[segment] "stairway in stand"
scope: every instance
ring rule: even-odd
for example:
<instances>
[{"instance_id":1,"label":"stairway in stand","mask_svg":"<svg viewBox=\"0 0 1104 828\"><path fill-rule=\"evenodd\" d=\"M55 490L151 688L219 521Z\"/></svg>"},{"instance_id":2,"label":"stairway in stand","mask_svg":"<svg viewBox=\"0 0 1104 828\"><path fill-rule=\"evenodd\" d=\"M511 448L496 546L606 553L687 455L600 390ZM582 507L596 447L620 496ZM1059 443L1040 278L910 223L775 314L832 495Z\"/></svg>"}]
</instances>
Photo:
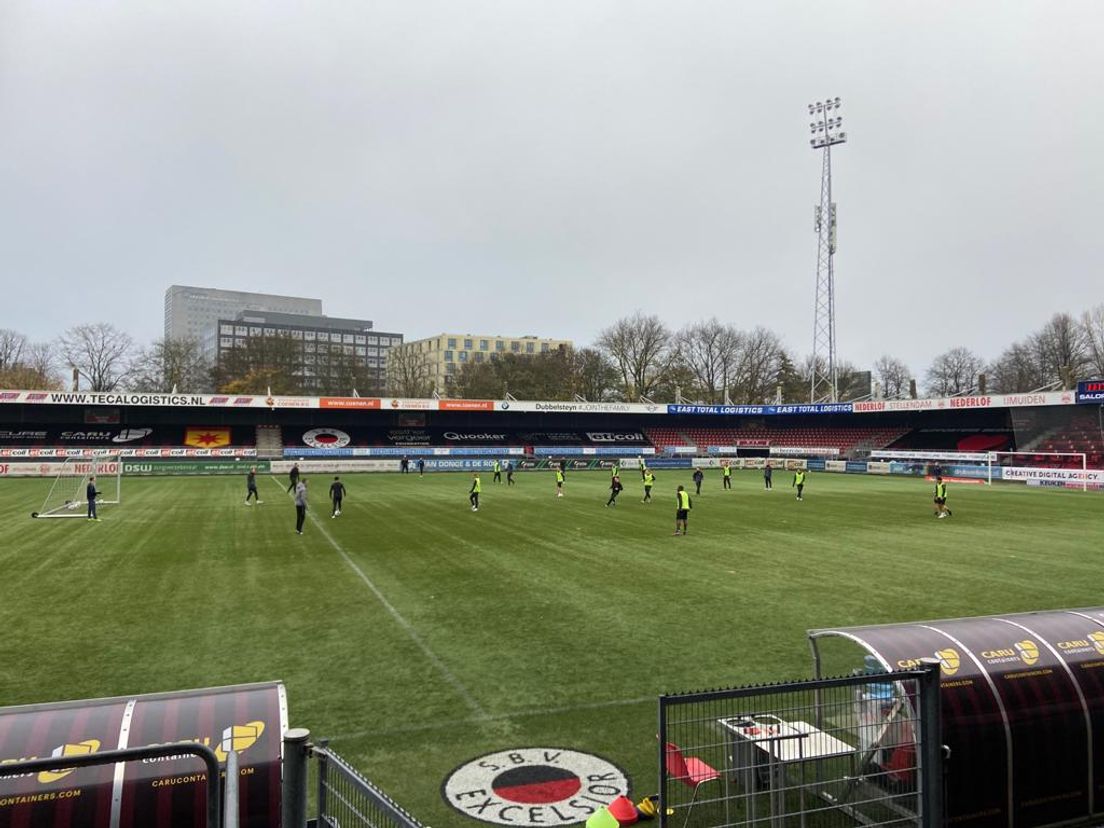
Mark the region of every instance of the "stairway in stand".
<instances>
[{"instance_id":1,"label":"stairway in stand","mask_svg":"<svg viewBox=\"0 0 1104 828\"><path fill-rule=\"evenodd\" d=\"M256 445L258 459L281 459L283 455L283 444L282 431L279 425L266 424L256 426Z\"/></svg>"}]
</instances>

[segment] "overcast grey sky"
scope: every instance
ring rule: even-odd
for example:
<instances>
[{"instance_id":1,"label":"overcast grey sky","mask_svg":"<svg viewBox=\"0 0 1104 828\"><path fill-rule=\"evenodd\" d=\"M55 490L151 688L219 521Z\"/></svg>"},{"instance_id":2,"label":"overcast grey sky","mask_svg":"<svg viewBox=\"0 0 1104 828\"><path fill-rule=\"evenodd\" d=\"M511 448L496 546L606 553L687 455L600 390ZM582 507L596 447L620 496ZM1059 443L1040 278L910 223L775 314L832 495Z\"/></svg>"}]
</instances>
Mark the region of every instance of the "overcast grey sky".
<instances>
[{"instance_id":1,"label":"overcast grey sky","mask_svg":"<svg viewBox=\"0 0 1104 828\"><path fill-rule=\"evenodd\" d=\"M708 2L688 0L394 0L390 2L303 2L7 0L0 5L0 324L44 340L81 321L113 321L144 341L161 335L163 291L171 283L320 296L327 314L364 317L413 339L443 331L566 336L588 344L603 326L636 309L659 314L672 326L714 314L741 327L770 326L799 354L810 350L820 158L808 145L807 102L839 94L850 142L834 154L839 233L837 313L840 355L864 366L888 351L921 371L937 350L962 343L991 358L1060 309L1078 312L1104 300L1102 109L1104 2L897 2Z\"/></svg>"}]
</instances>

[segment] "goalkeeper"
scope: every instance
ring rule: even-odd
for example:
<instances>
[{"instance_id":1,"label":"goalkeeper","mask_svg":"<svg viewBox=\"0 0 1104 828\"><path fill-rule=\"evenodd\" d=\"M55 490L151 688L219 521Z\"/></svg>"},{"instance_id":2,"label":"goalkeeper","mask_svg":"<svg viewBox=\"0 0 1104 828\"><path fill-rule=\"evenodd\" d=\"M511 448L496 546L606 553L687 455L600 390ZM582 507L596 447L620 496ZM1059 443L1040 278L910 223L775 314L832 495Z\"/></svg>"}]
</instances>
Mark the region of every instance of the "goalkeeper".
<instances>
[{"instance_id":1,"label":"goalkeeper","mask_svg":"<svg viewBox=\"0 0 1104 828\"><path fill-rule=\"evenodd\" d=\"M101 520L97 517L96 499L101 493L96 489L95 476L89 478L86 488L87 510L87 519L97 521Z\"/></svg>"}]
</instances>

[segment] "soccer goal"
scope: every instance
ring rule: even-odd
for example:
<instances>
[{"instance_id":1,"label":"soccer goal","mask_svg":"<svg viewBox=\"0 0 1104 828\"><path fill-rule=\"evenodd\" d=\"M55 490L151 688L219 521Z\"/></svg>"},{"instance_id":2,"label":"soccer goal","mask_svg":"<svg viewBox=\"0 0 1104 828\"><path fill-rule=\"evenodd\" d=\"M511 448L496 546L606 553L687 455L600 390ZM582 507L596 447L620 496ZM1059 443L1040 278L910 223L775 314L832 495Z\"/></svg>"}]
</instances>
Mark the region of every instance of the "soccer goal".
<instances>
[{"instance_id":1,"label":"soccer goal","mask_svg":"<svg viewBox=\"0 0 1104 828\"><path fill-rule=\"evenodd\" d=\"M104 453L85 458L67 458L53 480L44 502L38 511L32 513L32 517L43 518L86 517L86 486L93 477L97 492L97 504L119 504L121 500L122 463L119 454Z\"/></svg>"},{"instance_id":2,"label":"soccer goal","mask_svg":"<svg viewBox=\"0 0 1104 828\"><path fill-rule=\"evenodd\" d=\"M1036 481L1042 484L1059 485L1071 488L1080 488L1085 492L1090 487L1086 452L1056 452L1008 451L1008 452L988 452L988 484L992 484L995 475L994 468L1000 468L999 479L1027 482Z\"/></svg>"}]
</instances>

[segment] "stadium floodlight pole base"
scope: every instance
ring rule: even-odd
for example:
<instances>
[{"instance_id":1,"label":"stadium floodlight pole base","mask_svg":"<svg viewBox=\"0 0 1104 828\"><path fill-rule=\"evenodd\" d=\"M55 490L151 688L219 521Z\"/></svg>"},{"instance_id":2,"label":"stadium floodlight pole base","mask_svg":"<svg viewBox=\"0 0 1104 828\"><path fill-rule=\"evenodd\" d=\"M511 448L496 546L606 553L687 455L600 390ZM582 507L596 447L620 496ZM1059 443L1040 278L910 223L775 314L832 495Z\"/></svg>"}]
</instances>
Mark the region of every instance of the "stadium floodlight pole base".
<instances>
[{"instance_id":1,"label":"stadium floodlight pole base","mask_svg":"<svg viewBox=\"0 0 1104 828\"><path fill-rule=\"evenodd\" d=\"M987 467L987 485L993 485L993 472L994 466L1001 467L1001 458L1009 458L1022 457L1026 458L1043 457L1053 457L1057 458L1072 457L1080 459L1080 487L1082 491L1088 491L1087 452L1017 451L996 451L988 452ZM1048 466L1038 466L1038 468L1052 468Z\"/></svg>"}]
</instances>

